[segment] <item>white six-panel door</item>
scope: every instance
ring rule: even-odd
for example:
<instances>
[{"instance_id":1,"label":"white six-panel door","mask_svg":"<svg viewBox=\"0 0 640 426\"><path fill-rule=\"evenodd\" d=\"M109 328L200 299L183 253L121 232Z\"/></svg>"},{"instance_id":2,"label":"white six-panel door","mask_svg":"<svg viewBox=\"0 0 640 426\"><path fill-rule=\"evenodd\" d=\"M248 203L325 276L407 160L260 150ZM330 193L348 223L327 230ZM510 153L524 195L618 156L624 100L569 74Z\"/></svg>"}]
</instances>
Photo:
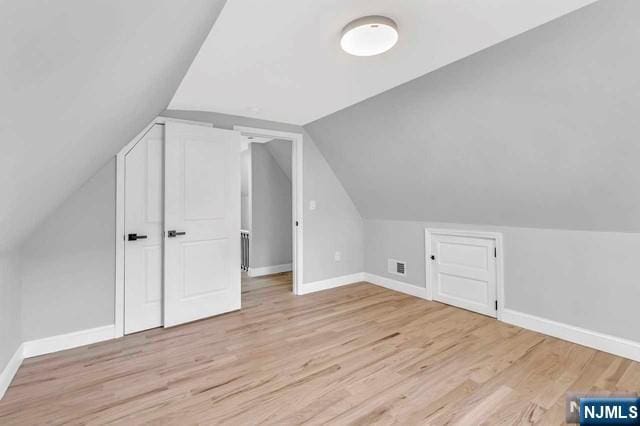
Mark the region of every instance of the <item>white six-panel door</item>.
<instances>
[{"instance_id":1,"label":"white six-panel door","mask_svg":"<svg viewBox=\"0 0 640 426\"><path fill-rule=\"evenodd\" d=\"M154 125L148 132L125 156L125 286L124 311L125 315L124 328L126 334L157 327L162 325L162 267L163 255L162 251L163 235L163 166L164 130L162 125Z\"/></svg>"},{"instance_id":2,"label":"white six-panel door","mask_svg":"<svg viewBox=\"0 0 640 426\"><path fill-rule=\"evenodd\" d=\"M165 239L164 264L164 327L171 326L239 309L241 304L240 263L240 137L237 132L178 123L168 122L165 126Z\"/></svg>"},{"instance_id":3,"label":"white six-panel door","mask_svg":"<svg viewBox=\"0 0 640 426\"><path fill-rule=\"evenodd\" d=\"M430 276L433 299L439 301L490 316L496 317L497 283L496 240L489 238L431 233L431 245L427 260L430 265Z\"/></svg>"}]
</instances>

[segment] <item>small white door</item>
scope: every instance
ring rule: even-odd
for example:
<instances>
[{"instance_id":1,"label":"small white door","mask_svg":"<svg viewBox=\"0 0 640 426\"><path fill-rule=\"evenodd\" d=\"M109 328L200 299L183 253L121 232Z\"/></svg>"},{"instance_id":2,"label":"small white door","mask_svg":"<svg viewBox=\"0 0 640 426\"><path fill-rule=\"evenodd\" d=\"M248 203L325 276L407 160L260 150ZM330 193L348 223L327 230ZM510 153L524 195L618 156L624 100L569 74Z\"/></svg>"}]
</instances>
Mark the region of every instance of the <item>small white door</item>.
<instances>
[{"instance_id":1,"label":"small white door","mask_svg":"<svg viewBox=\"0 0 640 426\"><path fill-rule=\"evenodd\" d=\"M148 132L125 156L125 298L124 309L125 313L124 330L127 334L162 326L162 260L163 224L163 168L164 130L162 125L154 125Z\"/></svg>"},{"instance_id":2,"label":"small white door","mask_svg":"<svg viewBox=\"0 0 640 426\"><path fill-rule=\"evenodd\" d=\"M433 299L442 302L496 318L496 239L467 236L450 235L431 233L431 250L427 260L431 266L430 276Z\"/></svg>"},{"instance_id":3,"label":"small white door","mask_svg":"<svg viewBox=\"0 0 640 426\"><path fill-rule=\"evenodd\" d=\"M241 304L240 249L240 136L237 132L202 126L168 122L165 126L165 190L164 327L171 326L239 309Z\"/></svg>"}]
</instances>

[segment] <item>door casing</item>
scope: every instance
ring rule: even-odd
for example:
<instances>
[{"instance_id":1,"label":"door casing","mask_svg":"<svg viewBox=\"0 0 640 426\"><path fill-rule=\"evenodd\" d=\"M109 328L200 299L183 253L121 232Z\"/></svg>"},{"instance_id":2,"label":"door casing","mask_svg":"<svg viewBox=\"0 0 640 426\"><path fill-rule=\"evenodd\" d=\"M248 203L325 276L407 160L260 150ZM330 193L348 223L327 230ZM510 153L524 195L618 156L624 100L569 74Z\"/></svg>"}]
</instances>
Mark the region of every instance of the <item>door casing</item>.
<instances>
[{"instance_id":1,"label":"door casing","mask_svg":"<svg viewBox=\"0 0 640 426\"><path fill-rule=\"evenodd\" d=\"M243 136L262 137L287 140L292 141L292 174L291 178L292 184L292 222L293 276L293 293L299 296L303 280L303 235L304 227L303 214L304 210L303 203L303 135L299 133L288 132L243 126L234 126L234 130L239 131Z\"/></svg>"}]
</instances>

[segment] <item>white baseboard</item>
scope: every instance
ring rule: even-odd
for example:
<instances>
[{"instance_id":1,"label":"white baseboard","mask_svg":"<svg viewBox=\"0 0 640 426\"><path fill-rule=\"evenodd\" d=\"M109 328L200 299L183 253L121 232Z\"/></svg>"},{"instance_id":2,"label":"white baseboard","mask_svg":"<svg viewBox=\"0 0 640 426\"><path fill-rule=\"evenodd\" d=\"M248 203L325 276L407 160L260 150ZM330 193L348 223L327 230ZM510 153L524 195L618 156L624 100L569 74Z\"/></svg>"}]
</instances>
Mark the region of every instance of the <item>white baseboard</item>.
<instances>
[{"instance_id":1,"label":"white baseboard","mask_svg":"<svg viewBox=\"0 0 640 426\"><path fill-rule=\"evenodd\" d=\"M24 358L32 357L91 344L111 339L115 337L115 325L109 325L91 329L83 330L66 334L28 341L23 344L24 349L23 354Z\"/></svg>"},{"instance_id":2,"label":"white baseboard","mask_svg":"<svg viewBox=\"0 0 640 426\"><path fill-rule=\"evenodd\" d=\"M22 362L24 358L23 353L23 343L17 349L14 354L0 374L0 399L2 399L5 393L10 385Z\"/></svg>"},{"instance_id":3,"label":"white baseboard","mask_svg":"<svg viewBox=\"0 0 640 426\"><path fill-rule=\"evenodd\" d=\"M535 316L508 309L504 309L501 313L501 320L507 323L511 324L575 343L613 354L636 361L640 361L640 343L574 326Z\"/></svg>"},{"instance_id":4,"label":"white baseboard","mask_svg":"<svg viewBox=\"0 0 640 426\"><path fill-rule=\"evenodd\" d=\"M256 277L273 274L292 271L292 263L276 265L254 268L249 268L248 275L251 277Z\"/></svg>"},{"instance_id":5,"label":"white baseboard","mask_svg":"<svg viewBox=\"0 0 640 426\"><path fill-rule=\"evenodd\" d=\"M356 273L354 274L346 275L324 280L308 283L302 284L298 290L299 295L307 294L319 291L338 287L358 282L364 281L364 273Z\"/></svg>"},{"instance_id":6,"label":"white baseboard","mask_svg":"<svg viewBox=\"0 0 640 426\"><path fill-rule=\"evenodd\" d=\"M392 290L396 291L427 300L431 300L427 290L425 287L420 287L395 280L377 275L368 273L364 273L364 280L373 284Z\"/></svg>"}]
</instances>

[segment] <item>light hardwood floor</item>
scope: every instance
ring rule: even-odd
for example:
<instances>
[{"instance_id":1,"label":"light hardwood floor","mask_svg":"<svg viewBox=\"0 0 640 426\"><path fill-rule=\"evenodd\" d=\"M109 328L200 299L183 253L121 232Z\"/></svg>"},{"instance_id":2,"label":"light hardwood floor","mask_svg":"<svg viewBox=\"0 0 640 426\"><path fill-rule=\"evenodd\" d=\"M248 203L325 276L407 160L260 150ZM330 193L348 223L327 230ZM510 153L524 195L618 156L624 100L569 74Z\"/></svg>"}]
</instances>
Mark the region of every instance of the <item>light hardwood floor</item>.
<instances>
[{"instance_id":1,"label":"light hardwood floor","mask_svg":"<svg viewBox=\"0 0 640 426\"><path fill-rule=\"evenodd\" d=\"M493 320L488 317L361 283L299 297L291 295L291 274L280 274L243 282L243 310L166 330L156 329L115 340L26 360L0 405L0 424L191 424L365 424L481 424L561 424L564 420L565 391L640 390L640 364Z\"/></svg>"}]
</instances>

